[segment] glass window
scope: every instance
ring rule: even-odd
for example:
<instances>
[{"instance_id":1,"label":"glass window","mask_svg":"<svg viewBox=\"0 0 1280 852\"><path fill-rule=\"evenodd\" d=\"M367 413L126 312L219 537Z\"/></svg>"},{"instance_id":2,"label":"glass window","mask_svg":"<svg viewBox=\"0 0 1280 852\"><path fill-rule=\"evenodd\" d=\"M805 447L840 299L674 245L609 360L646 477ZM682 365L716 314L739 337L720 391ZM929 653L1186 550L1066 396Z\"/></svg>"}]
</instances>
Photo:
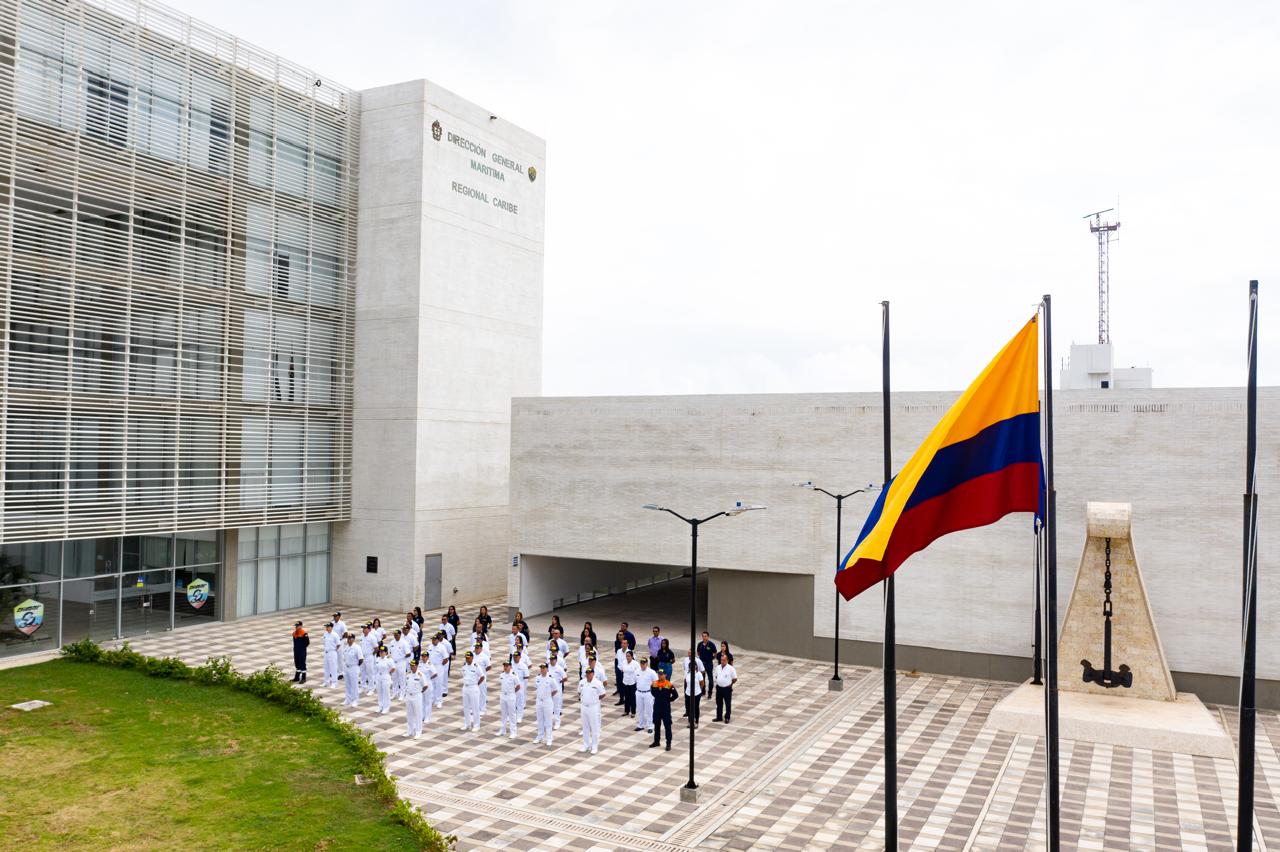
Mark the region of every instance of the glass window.
<instances>
[{"instance_id":1,"label":"glass window","mask_svg":"<svg viewBox=\"0 0 1280 852\"><path fill-rule=\"evenodd\" d=\"M66 259L71 245L72 203L70 192L20 180L15 182L12 245L13 251L30 253L44 259Z\"/></svg>"},{"instance_id":2,"label":"glass window","mask_svg":"<svg viewBox=\"0 0 1280 852\"><path fill-rule=\"evenodd\" d=\"M130 536L122 538L123 570L127 571L156 570L173 566L173 538L170 534L161 536Z\"/></svg>"},{"instance_id":3,"label":"glass window","mask_svg":"<svg viewBox=\"0 0 1280 852\"><path fill-rule=\"evenodd\" d=\"M60 583L50 583L13 586L0 589L0 657L32 652L52 650L58 646L60 626Z\"/></svg>"},{"instance_id":4,"label":"glass window","mask_svg":"<svg viewBox=\"0 0 1280 852\"><path fill-rule=\"evenodd\" d=\"M338 355L336 323L327 321L318 317L313 317L311 324L311 336L307 361L308 373L307 402L314 405L328 405L334 403L334 388L337 382Z\"/></svg>"},{"instance_id":5,"label":"glass window","mask_svg":"<svg viewBox=\"0 0 1280 852\"><path fill-rule=\"evenodd\" d=\"M308 552L328 551L329 547L329 523L313 523L307 525L307 539L306 548Z\"/></svg>"},{"instance_id":6,"label":"glass window","mask_svg":"<svg viewBox=\"0 0 1280 852\"><path fill-rule=\"evenodd\" d=\"M304 524L288 524L280 526L280 555L289 555L303 553L305 545Z\"/></svg>"},{"instance_id":7,"label":"glass window","mask_svg":"<svg viewBox=\"0 0 1280 852\"><path fill-rule=\"evenodd\" d=\"M307 326L305 318L283 315L274 317L271 354L270 402L300 403L304 402L304 384L306 377L306 336Z\"/></svg>"},{"instance_id":8,"label":"glass window","mask_svg":"<svg viewBox=\"0 0 1280 852\"><path fill-rule=\"evenodd\" d=\"M66 577L91 577L97 575L111 574L120 570L120 549L121 541L118 537L67 541L64 553L64 568Z\"/></svg>"},{"instance_id":9,"label":"glass window","mask_svg":"<svg viewBox=\"0 0 1280 852\"><path fill-rule=\"evenodd\" d=\"M279 609L290 609L299 607L303 605L304 595L303 585L304 581L304 556L290 556L280 559L279 594Z\"/></svg>"},{"instance_id":10,"label":"glass window","mask_svg":"<svg viewBox=\"0 0 1280 852\"><path fill-rule=\"evenodd\" d=\"M193 211L189 210L185 226L186 278L192 282L211 287L223 287L226 265L226 252L227 236L223 228L197 220L193 216Z\"/></svg>"},{"instance_id":11,"label":"glass window","mask_svg":"<svg viewBox=\"0 0 1280 852\"><path fill-rule=\"evenodd\" d=\"M0 545L0 586L14 585L61 579L61 542L46 542L44 543L10 544Z\"/></svg>"},{"instance_id":12,"label":"glass window","mask_svg":"<svg viewBox=\"0 0 1280 852\"><path fill-rule=\"evenodd\" d=\"M135 393L147 395L174 396L178 349L177 338L177 319L173 312L163 309L150 312L135 309L132 319L130 361L131 390Z\"/></svg>"},{"instance_id":13,"label":"glass window","mask_svg":"<svg viewBox=\"0 0 1280 852\"><path fill-rule=\"evenodd\" d=\"M181 566L216 564L220 562L220 533L217 529L176 533L176 559L174 564Z\"/></svg>"},{"instance_id":14,"label":"glass window","mask_svg":"<svg viewBox=\"0 0 1280 852\"><path fill-rule=\"evenodd\" d=\"M269 527L261 527L258 531L258 554L260 557L265 556L276 556L279 552L279 526L271 526Z\"/></svg>"},{"instance_id":15,"label":"glass window","mask_svg":"<svg viewBox=\"0 0 1280 852\"><path fill-rule=\"evenodd\" d=\"M304 604L309 606L329 602L329 553L313 553L306 556L306 579Z\"/></svg>"},{"instance_id":16,"label":"glass window","mask_svg":"<svg viewBox=\"0 0 1280 852\"><path fill-rule=\"evenodd\" d=\"M311 421L308 426L307 447L307 478L308 500L315 505L322 505L336 502L337 496L333 487L337 464L334 443L334 428L331 423Z\"/></svg>"},{"instance_id":17,"label":"glass window","mask_svg":"<svg viewBox=\"0 0 1280 852\"><path fill-rule=\"evenodd\" d=\"M237 615L241 617L255 614L255 600L257 584L257 563L252 560L238 563L237 580Z\"/></svg>"},{"instance_id":18,"label":"glass window","mask_svg":"<svg viewBox=\"0 0 1280 852\"><path fill-rule=\"evenodd\" d=\"M221 394L222 344L222 308L218 306L193 304L188 303L183 310L182 331L182 391L184 396L206 399L219 399Z\"/></svg>"},{"instance_id":19,"label":"glass window","mask_svg":"<svg viewBox=\"0 0 1280 852\"><path fill-rule=\"evenodd\" d=\"M174 603L174 619L175 627L179 627L218 620L221 614L220 583L220 569L216 566L179 568L175 572Z\"/></svg>"},{"instance_id":20,"label":"glass window","mask_svg":"<svg viewBox=\"0 0 1280 852\"><path fill-rule=\"evenodd\" d=\"M89 135L114 145L124 146L128 143L129 84L92 71L86 71L86 131Z\"/></svg>"},{"instance_id":21,"label":"glass window","mask_svg":"<svg viewBox=\"0 0 1280 852\"><path fill-rule=\"evenodd\" d=\"M257 548L258 532L257 528L242 528L238 530L238 556L241 560L256 558L257 552Z\"/></svg>"},{"instance_id":22,"label":"glass window","mask_svg":"<svg viewBox=\"0 0 1280 852\"><path fill-rule=\"evenodd\" d=\"M278 560L274 558L259 560L257 564L257 586L256 613L266 613L275 611L279 608L277 604L277 586Z\"/></svg>"},{"instance_id":23,"label":"glass window","mask_svg":"<svg viewBox=\"0 0 1280 852\"><path fill-rule=\"evenodd\" d=\"M65 418L59 411L10 411L6 440L5 480L7 503L26 502L14 499L22 497L23 493L38 492L51 497L62 492L65 445Z\"/></svg>"}]
</instances>

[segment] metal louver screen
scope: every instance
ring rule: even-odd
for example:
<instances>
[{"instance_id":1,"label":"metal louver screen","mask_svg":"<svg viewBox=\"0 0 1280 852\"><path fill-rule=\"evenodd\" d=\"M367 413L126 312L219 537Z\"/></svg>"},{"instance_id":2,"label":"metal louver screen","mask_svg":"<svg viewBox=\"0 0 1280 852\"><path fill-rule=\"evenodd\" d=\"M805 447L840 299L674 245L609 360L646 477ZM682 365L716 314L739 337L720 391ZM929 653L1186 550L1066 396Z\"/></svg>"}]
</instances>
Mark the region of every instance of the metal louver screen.
<instances>
[{"instance_id":1,"label":"metal louver screen","mask_svg":"<svg viewBox=\"0 0 1280 852\"><path fill-rule=\"evenodd\" d=\"M0 4L0 322L5 338L0 364L0 542L35 541L349 518L352 354L358 104L353 93L158 4L109 0L26 0Z\"/></svg>"}]
</instances>

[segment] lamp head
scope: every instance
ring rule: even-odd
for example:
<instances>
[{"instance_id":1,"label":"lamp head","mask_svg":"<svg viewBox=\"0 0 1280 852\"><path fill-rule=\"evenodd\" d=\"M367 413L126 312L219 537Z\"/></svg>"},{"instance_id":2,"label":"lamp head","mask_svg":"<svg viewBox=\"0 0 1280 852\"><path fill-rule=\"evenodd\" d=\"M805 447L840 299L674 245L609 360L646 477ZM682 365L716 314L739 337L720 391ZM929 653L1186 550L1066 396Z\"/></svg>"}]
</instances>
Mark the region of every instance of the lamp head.
<instances>
[{"instance_id":1,"label":"lamp head","mask_svg":"<svg viewBox=\"0 0 1280 852\"><path fill-rule=\"evenodd\" d=\"M654 510L663 511L664 507L654 503L647 503L642 506L643 509L650 510Z\"/></svg>"},{"instance_id":2,"label":"lamp head","mask_svg":"<svg viewBox=\"0 0 1280 852\"><path fill-rule=\"evenodd\" d=\"M742 501L736 501L733 507L725 512L730 516L735 516L748 511L759 510L764 510L766 507L762 505L749 504Z\"/></svg>"},{"instance_id":3,"label":"lamp head","mask_svg":"<svg viewBox=\"0 0 1280 852\"><path fill-rule=\"evenodd\" d=\"M793 483L794 487L799 487L812 490L816 487L811 480L807 480L802 482Z\"/></svg>"}]
</instances>

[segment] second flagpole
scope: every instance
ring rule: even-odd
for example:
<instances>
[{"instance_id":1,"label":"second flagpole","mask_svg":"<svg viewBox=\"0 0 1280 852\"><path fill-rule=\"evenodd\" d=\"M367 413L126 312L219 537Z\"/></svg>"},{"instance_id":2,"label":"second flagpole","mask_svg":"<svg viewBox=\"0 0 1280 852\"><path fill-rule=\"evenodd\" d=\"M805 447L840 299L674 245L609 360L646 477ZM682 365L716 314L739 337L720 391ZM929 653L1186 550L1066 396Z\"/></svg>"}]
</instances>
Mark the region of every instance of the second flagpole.
<instances>
[{"instance_id":1,"label":"second flagpole","mask_svg":"<svg viewBox=\"0 0 1280 852\"><path fill-rule=\"evenodd\" d=\"M1053 444L1051 298L1047 293L1043 298L1044 381L1045 453L1045 521L1042 534L1045 539L1044 592L1045 696L1047 847L1051 852L1058 852L1060 845L1059 823L1060 819L1058 726L1057 597L1056 497L1054 483Z\"/></svg>"},{"instance_id":2,"label":"second flagpole","mask_svg":"<svg viewBox=\"0 0 1280 852\"><path fill-rule=\"evenodd\" d=\"M896 633L894 577L891 573L884 581L884 635L883 658L885 781L885 848L898 850L897 827L896 668ZM892 475L890 415L890 324L889 301L882 303L882 351L884 487L887 491Z\"/></svg>"}]
</instances>

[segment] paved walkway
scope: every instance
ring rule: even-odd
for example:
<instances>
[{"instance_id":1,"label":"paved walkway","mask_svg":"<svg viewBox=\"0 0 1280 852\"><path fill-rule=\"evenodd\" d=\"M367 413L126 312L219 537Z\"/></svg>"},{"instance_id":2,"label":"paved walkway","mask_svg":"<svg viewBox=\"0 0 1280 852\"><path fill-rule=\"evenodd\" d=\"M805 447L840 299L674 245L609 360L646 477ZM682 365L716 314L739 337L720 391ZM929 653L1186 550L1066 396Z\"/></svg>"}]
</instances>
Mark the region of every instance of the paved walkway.
<instances>
[{"instance_id":1,"label":"paved walkway","mask_svg":"<svg viewBox=\"0 0 1280 852\"><path fill-rule=\"evenodd\" d=\"M367 730L385 753L402 792L441 830L458 835L461 848L609 850L882 849L883 845L880 671L847 666L843 693L827 692L828 664L742 650L734 662L740 674L732 726L712 723L706 710L697 736L700 804L681 804L677 791L688 777L687 736L679 723L672 753L647 748L649 735L634 732L611 702L606 705L600 754L582 755L576 701L566 701L564 725L551 749L531 744L535 726L526 724L515 742L497 736L496 702L492 702L480 733L462 733L458 682L420 740L405 740L401 705L382 717L371 697L343 713ZM904 849L1043 849L1043 739L984 728L987 714L1013 686L964 678L902 675L899 681L900 836ZM1062 832L1066 849L1228 849L1234 834L1236 773L1232 761L1063 740ZM290 630L299 617L315 637L334 607L322 607L136 639L131 644L144 653L179 657L194 664L225 653L241 671L273 664L291 673ZM1280 788L1280 714L1267 710L1259 715L1258 839L1280 851L1280 820L1274 792ZM618 628L609 619L621 602L601 600L595 626L602 643ZM573 636L594 610L586 603L563 618ZM374 613L343 609L349 625L371 618ZM341 690L326 689L324 701L340 710ZM319 654L313 643L312 668L316 689L320 678ZM641 638L653 624L632 621L632 630ZM671 625L673 638L689 627L678 618ZM499 600L489 604L495 619L506 614ZM428 626L439 621L438 611L426 614ZM464 626L476 607L463 607Z\"/></svg>"}]
</instances>

